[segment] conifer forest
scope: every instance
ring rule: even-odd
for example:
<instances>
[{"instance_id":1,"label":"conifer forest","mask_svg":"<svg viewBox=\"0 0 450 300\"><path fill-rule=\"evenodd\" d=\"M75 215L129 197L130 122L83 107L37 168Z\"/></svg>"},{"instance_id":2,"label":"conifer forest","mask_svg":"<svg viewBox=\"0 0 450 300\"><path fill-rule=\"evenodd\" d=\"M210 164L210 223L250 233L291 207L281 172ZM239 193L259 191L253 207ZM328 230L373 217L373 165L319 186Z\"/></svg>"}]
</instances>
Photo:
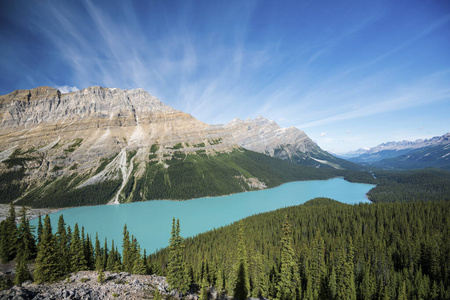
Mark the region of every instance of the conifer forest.
<instances>
[{"instance_id":1,"label":"conifer forest","mask_svg":"<svg viewBox=\"0 0 450 300\"><path fill-rule=\"evenodd\" d=\"M84 228L76 224L73 229L66 225L62 215L54 230L48 216L39 220L35 235L25 216L26 210L22 208L20 225L16 226L14 209L10 208L10 216L0 223L0 259L5 263L12 260L16 261L16 274L13 284L19 284L32 278L36 283L51 282L62 279L70 273L82 270L97 270L100 282L104 271L125 272L139 274L156 274L165 276L170 286L182 293L190 290L196 292L203 299L207 299L208 291L212 286L220 293L233 296L236 300L262 296L272 299L450 299L450 201L417 201L405 203L398 202L351 205L343 204L330 199L318 198L301 205L249 217L233 224L186 239L180 236L180 222L174 218L168 247L148 256L125 225L123 230L122 253L117 250L117 241L102 241L84 232ZM30 273L28 265L34 262L34 272ZM2 281L2 288L6 288L11 282Z\"/></svg>"}]
</instances>

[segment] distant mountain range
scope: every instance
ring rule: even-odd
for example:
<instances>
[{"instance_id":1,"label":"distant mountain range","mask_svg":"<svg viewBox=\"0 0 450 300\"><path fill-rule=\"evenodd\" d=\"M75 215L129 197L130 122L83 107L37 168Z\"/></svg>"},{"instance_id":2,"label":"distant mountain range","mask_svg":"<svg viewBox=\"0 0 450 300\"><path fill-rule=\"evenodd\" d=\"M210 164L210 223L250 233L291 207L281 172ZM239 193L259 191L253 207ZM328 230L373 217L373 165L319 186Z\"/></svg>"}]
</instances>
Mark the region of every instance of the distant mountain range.
<instances>
[{"instance_id":1,"label":"distant mountain range","mask_svg":"<svg viewBox=\"0 0 450 300\"><path fill-rule=\"evenodd\" d=\"M114 88L91 87L75 92L65 94L51 87L39 87L31 90L18 90L0 97L0 203L14 201L18 204L37 206L71 206L93 204L118 203L156 199L186 199L197 197L221 195L270 187L286 181L328 177L322 169L361 169L358 165L335 157L320 148L303 132L295 127L281 128L274 122L261 117L245 120L235 119L225 125L210 125L196 119L190 115L174 109L141 89L125 90ZM289 161L301 166L293 168Z\"/></svg>"},{"instance_id":2,"label":"distant mountain range","mask_svg":"<svg viewBox=\"0 0 450 300\"><path fill-rule=\"evenodd\" d=\"M431 167L445 169L450 169L450 132L440 136L434 137L430 139L411 141L392 142L384 143L370 149L361 149L346 154L347 159L352 162L358 163L367 166L373 166L385 169L412 169L427 168Z\"/></svg>"}]
</instances>

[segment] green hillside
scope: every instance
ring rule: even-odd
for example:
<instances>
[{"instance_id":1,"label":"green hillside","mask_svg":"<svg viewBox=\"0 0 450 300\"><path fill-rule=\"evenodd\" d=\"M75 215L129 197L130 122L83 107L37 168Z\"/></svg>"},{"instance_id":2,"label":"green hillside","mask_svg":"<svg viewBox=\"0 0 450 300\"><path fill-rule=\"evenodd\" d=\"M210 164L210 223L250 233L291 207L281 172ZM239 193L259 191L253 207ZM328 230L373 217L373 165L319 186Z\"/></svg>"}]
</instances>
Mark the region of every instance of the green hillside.
<instances>
[{"instance_id":1,"label":"green hillside","mask_svg":"<svg viewBox=\"0 0 450 300\"><path fill-rule=\"evenodd\" d=\"M291 280L298 280L298 284L293 283L302 299L449 299L450 295L450 201L440 201L347 205L328 199L316 199L308 203L246 218L243 222L246 256L246 264L249 286L249 295L256 297L261 295L270 299L278 298L286 271L283 266L286 256L282 230L287 216L291 231L291 246L293 250L292 265L298 271ZM236 280L236 267L239 260L239 222L185 240L185 257L191 280L196 283L206 282L220 292L232 295ZM155 272L165 274L170 249L164 249L148 257Z\"/></svg>"},{"instance_id":2,"label":"green hillside","mask_svg":"<svg viewBox=\"0 0 450 300\"><path fill-rule=\"evenodd\" d=\"M175 152L173 156L161 161L151 161L146 164L143 172L139 172L136 164L119 197L119 202L130 202L160 199L170 199L183 200L201 197L225 195L264 188L271 188L290 181L327 179L337 176L342 176L344 171L331 169L317 168L302 166L254 152L243 149L237 149L229 153L218 153L214 155L207 155L201 150L194 154L185 154L181 151ZM122 180L116 179L97 183L80 188L78 186L94 175L73 173L72 176L51 178L41 185L28 187L20 183L24 172L0 177L0 191L3 196L4 203L8 203L12 200L19 198L18 205L28 205L34 207L62 207L106 204L119 190Z\"/></svg>"},{"instance_id":3,"label":"green hillside","mask_svg":"<svg viewBox=\"0 0 450 300\"><path fill-rule=\"evenodd\" d=\"M209 196L217 196L259 189L250 184L250 179L254 178L269 188L274 187L286 182L300 180L330 179L338 174L335 170L313 168L297 165L261 154L243 149L239 149L229 153L220 153L216 155L207 155L203 153L191 154L179 153L163 164L154 162L147 164L143 177L137 178L132 177L123 196L123 201L130 202L157 199L188 199Z\"/></svg>"}]
</instances>

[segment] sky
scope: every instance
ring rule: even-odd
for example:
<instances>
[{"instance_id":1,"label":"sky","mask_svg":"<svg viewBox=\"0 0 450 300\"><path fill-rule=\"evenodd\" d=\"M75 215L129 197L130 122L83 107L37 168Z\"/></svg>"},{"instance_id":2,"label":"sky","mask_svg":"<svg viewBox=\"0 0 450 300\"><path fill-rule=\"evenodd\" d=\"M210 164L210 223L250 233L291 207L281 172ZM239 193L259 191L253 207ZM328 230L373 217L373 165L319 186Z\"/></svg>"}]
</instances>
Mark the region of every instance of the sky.
<instances>
[{"instance_id":1,"label":"sky","mask_svg":"<svg viewBox=\"0 0 450 300\"><path fill-rule=\"evenodd\" d=\"M18 89L29 89L46 85L68 92L93 86L114 87L125 89L142 88L165 103L210 124L223 124L237 117L244 119L262 116L275 121L282 127L294 126L302 130L322 148L333 153L342 153L360 148L372 147L387 141L412 140L442 135L450 131L450 0L328 1L303 0L263 1L167 0L155 1L14 0L0 2L0 94L6 94Z\"/></svg>"}]
</instances>

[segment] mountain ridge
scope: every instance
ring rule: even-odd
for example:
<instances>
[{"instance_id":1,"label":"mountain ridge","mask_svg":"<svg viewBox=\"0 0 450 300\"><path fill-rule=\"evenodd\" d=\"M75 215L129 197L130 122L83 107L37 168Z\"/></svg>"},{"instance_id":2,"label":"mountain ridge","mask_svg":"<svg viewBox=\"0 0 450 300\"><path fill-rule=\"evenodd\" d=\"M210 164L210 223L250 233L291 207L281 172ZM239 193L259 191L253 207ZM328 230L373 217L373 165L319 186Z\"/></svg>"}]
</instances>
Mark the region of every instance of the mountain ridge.
<instances>
[{"instance_id":1,"label":"mountain ridge","mask_svg":"<svg viewBox=\"0 0 450 300\"><path fill-rule=\"evenodd\" d=\"M368 166L373 166L386 169L413 169L434 167L444 169L450 169L450 132L440 136L436 136L429 139L419 139L415 141L387 142L371 148L356 157L346 158L350 161Z\"/></svg>"},{"instance_id":2,"label":"mountain ridge","mask_svg":"<svg viewBox=\"0 0 450 300\"><path fill-rule=\"evenodd\" d=\"M25 197L28 204L52 193L59 193L56 188L76 194L83 190L98 196L104 204L106 195L110 198L107 202L116 204L134 199L147 199L149 185L154 187L155 180L163 180L159 183L170 188L174 165L183 169L194 161L198 161L190 171L197 173L199 166L198 162L224 154L235 156L242 152L242 148L247 149L300 164L318 167L346 169L346 161L341 161L324 151L308 138L305 133L293 127L281 128L274 122L261 117L244 121L236 119L224 125L210 125L200 121L190 115L174 109L142 89L125 90L94 86L76 92L64 93L50 87L40 87L30 90L18 90L0 97L0 121L2 125L0 131L0 186L6 199L17 201ZM215 168L227 169L232 182L219 176L214 184L235 186L233 192L263 188L272 185L251 173L257 166L251 163L254 158L250 152L244 152L245 159L238 159L241 164L252 165L250 169L244 169L230 160L227 165L217 159ZM267 160L257 158L265 164L273 164ZM263 172L270 172L266 169L259 175L269 180ZM217 191L225 190L217 185ZM144 176L147 181L142 183Z\"/></svg>"}]
</instances>

